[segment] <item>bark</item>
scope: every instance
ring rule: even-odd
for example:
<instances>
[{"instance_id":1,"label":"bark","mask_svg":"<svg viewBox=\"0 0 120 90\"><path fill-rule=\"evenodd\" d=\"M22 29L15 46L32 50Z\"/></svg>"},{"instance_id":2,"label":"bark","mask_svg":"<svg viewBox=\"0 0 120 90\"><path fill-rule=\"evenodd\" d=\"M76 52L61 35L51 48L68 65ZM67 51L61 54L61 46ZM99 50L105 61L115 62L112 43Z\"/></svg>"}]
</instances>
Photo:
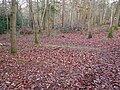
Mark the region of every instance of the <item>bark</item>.
<instances>
[{"instance_id":1,"label":"bark","mask_svg":"<svg viewBox=\"0 0 120 90\"><path fill-rule=\"evenodd\" d=\"M5 30L3 29L5 29L5 25L4 18L5 17L4 12L4 4L5 4L4 0L2 0L2 32L3 34Z\"/></svg>"},{"instance_id":2,"label":"bark","mask_svg":"<svg viewBox=\"0 0 120 90\"><path fill-rule=\"evenodd\" d=\"M22 9L20 4L20 8L18 10L19 15L20 13L22 23L21 28L23 31L24 36L25 34L25 29L26 31L25 27L25 24L24 17L22 13Z\"/></svg>"},{"instance_id":3,"label":"bark","mask_svg":"<svg viewBox=\"0 0 120 90\"><path fill-rule=\"evenodd\" d=\"M33 21L32 8L32 0L29 0L29 13L30 23L30 27L33 31Z\"/></svg>"},{"instance_id":4,"label":"bark","mask_svg":"<svg viewBox=\"0 0 120 90\"><path fill-rule=\"evenodd\" d=\"M40 16L42 16L41 19L41 25L43 28L44 31L45 29L46 24L45 26L46 17L47 7L47 0L45 0L44 3L44 7L43 14Z\"/></svg>"},{"instance_id":5,"label":"bark","mask_svg":"<svg viewBox=\"0 0 120 90\"><path fill-rule=\"evenodd\" d=\"M52 20L53 18L52 23L52 29L54 29L55 19L55 12L53 12L52 15ZM53 2L54 7L55 5L56 0L52 0Z\"/></svg>"},{"instance_id":6,"label":"bark","mask_svg":"<svg viewBox=\"0 0 120 90\"><path fill-rule=\"evenodd\" d=\"M47 27L48 35L46 36L50 37L51 35L51 33L50 22L51 24L50 20L51 16L50 18L51 14L51 5L50 7L49 2L51 0L47 0L47 9L46 15L47 23L46 22L47 26L46 24ZM49 5L49 8L48 6Z\"/></svg>"},{"instance_id":7,"label":"bark","mask_svg":"<svg viewBox=\"0 0 120 90\"><path fill-rule=\"evenodd\" d=\"M40 17L39 12L40 14L39 9L39 0L37 0L37 21L39 32L41 32L40 27L40 22L39 17L40 19L39 15Z\"/></svg>"},{"instance_id":8,"label":"bark","mask_svg":"<svg viewBox=\"0 0 120 90\"><path fill-rule=\"evenodd\" d=\"M7 4L6 0L5 1L5 6L6 14L6 18L7 28L6 32L10 31L9 30L9 21L8 23L9 19L8 21L8 14L9 16L8 11Z\"/></svg>"},{"instance_id":9,"label":"bark","mask_svg":"<svg viewBox=\"0 0 120 90\"><path fill-rule=\"evenodd\" d=\"M115 8L115 14L113 16L113 24L112 22L113 26L118 26L119 19L120 13L120 0L119 0Z\"/></svg>"},{"instance_id":10,"label":"bark","mask_svg":"<svg viewBox=\"0 0 120 90\"><path fill-rule=\"evenodd\" d=\"M95 0L91 1L90 2L90 8L89 12L88 25L88 38L92 38L92 33L93 23L94 19L93 21L94 15L94 10Z\"/></svg>"},{"instance_id":11,"label":"bark","mask_svg":"<svg viewBox=\"0 0 120 90\"><path fill-rule=\"evenodd\" d=\"M17 9L16 0L12 0L11 3L12 1L11 5L11 9L10 22L10 35L11 49L11 53L14 53L12 54L17 53L16 44L16 17Z\"/></svg>"},{"instance_id":12,"label":"bark","mask_svg":"<svg viewBox=\"0 0 120 90\"><path fill-rule=\"evenodd\" d=\"M62 22L61 20L62 27L64 27L64 15L65 7L64 6L65 0L62 0L62 4L61 13L62 16L61 17Z\"/></svg>"},{"instance_id":13,"label":"bark","mask_svg":"<svg viewBox=\"0 0 120 90\"><path fill-rule=\"evenodd\" d=\"M32 0L29 0L29 5L30 15L31 23L31 27L34 32L34 36L35 42L34 40L35 45L38 44L39 44L38 37L38 33L36 28L35 23L34 15L32 5Z\"/></svg>"}]
</instances>

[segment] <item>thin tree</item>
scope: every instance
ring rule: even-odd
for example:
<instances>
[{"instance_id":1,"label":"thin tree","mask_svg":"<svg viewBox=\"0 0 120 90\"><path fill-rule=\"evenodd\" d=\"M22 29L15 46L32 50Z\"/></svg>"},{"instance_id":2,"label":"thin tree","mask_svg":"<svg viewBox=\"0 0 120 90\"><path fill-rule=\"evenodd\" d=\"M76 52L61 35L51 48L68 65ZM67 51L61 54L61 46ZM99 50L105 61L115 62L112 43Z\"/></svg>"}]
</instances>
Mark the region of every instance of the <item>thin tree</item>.
<instances>
[{"instance_id":1,"label":"thin tree","mask_svg":"<svg viewBox=\"0 0 120 90\"><path fill-rule=\"evenodd\" d=\"M8 5L6 0L5 1L5 6L6 16L6 20L7 28L6 32L10 31L9 30L9 18L8 14L9 16L9 11L7 5Z\"/></svg>"},{"instance_id":2,"label":"thin tree","mask_svg":"<svg viewBox=\"0 0 120 90\"><path fill-rule=\"evenodd\" d=\"M64 14L65 8L64 3L65 5L65 0L62 0L62 4L61 13L61 18L62 24L61 22L62 26L63 28L64 26Z\"/></svg>"},{"instance_id":3,"label":"thin tree","mask_svg":"<svg viewBox=\"0 0 120 90\"><path fill-rule=\"evenodd\" d=\"M92 38L92 34L93 24L94 19L93 21L94 17L94 12L95 0L93 0L88 3L90 3L90 7L88 19L88 39Z\"/></svg>"},{"instance_id":4,"label":"thin tree","mask_svg":"<svg viewBox=\"0 0 120 90\"><path fill-rule=\"evenodd\" d=\"M30 28L31 29L33 30L33 18L32 14L33 16L32 11L32 0L29 0L29 15L30 23L29 21L30 25L29 24Z\"/></svg>"},{"instance_id":5,"label":"thin tree","mask_svg":"<svg viewBox=\"0 0 120 90\"><path fill-rule=\"evenodd\" d=\"M39 21L40 15L38 14L40 14L39 10L40 12L39 8L40 10L39 4L39 0L37 0L37 22L39 30L41 33L40 26L40 19Z\"/></svg>"},{"instance_id":6,"label":"thin tree","mask_svg":"<svg viewBox=\"0 0 120 90\"><path fill-rule=\"evenodd\" d=\"M29 0L29 8L30 12L29 10L30 13L29 14L30 16L31 28L34 32L34 35L35 39L34 37L35 41L34 42L36 46L38 43L39 45L37 32L35 25L34 15L32 7L32 0Z\"/></svg>"},{"instance_id":7,"label":"thin tree","mask_svg":"<svg viewBox=\"0 0 120 90\"><path fill-rule=\"evenodd\" d=\"M4 15L5 17L4 12L4 2L5 4L4 0L2 0L2 33L4 33L5 26L4 28L5 24L4 26L5 23L4 22Z\"/></svg>"},{"instance_id":8,"label":"thin tree","mask_svg":"<svg viewBox=\"0 0 120 90\"><path fill-rule=\"evenodd\" d=\"M117 4L115 8L115 12L113 16L113 24L112 22L113 26L118 27L118 23L120 14L120 0L117 2Z\"/></svg>"}]
</instances>

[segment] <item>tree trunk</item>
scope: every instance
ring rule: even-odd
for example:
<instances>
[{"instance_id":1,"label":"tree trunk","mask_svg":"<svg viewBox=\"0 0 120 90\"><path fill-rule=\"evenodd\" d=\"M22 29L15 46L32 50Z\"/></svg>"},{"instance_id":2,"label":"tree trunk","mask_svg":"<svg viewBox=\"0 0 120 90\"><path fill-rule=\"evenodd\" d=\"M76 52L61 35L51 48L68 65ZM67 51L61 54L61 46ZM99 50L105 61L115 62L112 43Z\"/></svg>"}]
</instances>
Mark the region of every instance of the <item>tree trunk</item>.
<instances>
[{"instance_id":1,"label":"tree trunk","mask_svg":"<svg viewBox=\"0 0 120 90\"><path fill-rule=\"evenodd\" d=\"M30 24L30 29L34 30L33 29L33 22L32 9L32 0L29 0L29 12Z\"/></svg>"},{"instance_id":2,"label":"tree trunk","mask_svg":"<svg viewBox=\"0 0 120 90\"><path fill-rule=\"evenodd\" d=\"M110 28L113 24L113 18L114 10L113 12L114 6L111 6L111 15L110 19L111 23L110 21Z\"/></svg>"},{"instance_id":3,"label":"tree trunk","mask_svg":"<svg viewBox=\"0 0 120 90\"><path fill-rule=\"evenodd\" d=\"M14 53L12 54L17 53L16 46L16 14L17 10L16 12L17 9L16 0L12 0L11 2L12 2L11 6L11 10L10 21L10 34L11 48L11 53Z\"/></svg>"},{"instance_id":4,"label":"tree trunk","mask_svg":"<svg viewBox=\"0 0 120 90\"><path fill-rule=\"evenodd\" d=\"M94 10L95 0L91 1L90 2L90 9L89 14L88 27L88 37L89 39L92 38L92 31L91 31L93 27L93 23L94 19L93 21L94 15Z\"/></svg>"},{"instance_id":5,"label":"tree trunk","mask_svg":"<svg viewBox=\"0 0 120 90\"><path fill-rule=\"evenodd\" d=\"M5 26L4 17L5 16L4 13L4 0L2 0L2 33L4 33Z\"/></svg>"},{"instance_id":6,"label":"tree trunk","mask_svg":"<svg viewBox=\"0 0 120 90\"><path fill-rule=\"evenodd\" d=\"M33 10L32 7L32 0L29 0L29 4L30 16L31 23L31 27L34 32L34 36L35 42L34 40L35 45L38 44L39 44L38 37L38 33L36 29L35 23Z\"/></svg>"},{"instance_id":7,"label":"tree trunk","mask_svg":"<svg viewBox=\"0 0 120 90\"><path fill-rule=\"evenodd\" d=\"M40 23L41 27L43 27L43 30L45 30L45 25L46 27L45 22L46 24L46 18L47 6L47 0L45 0L41 2L44 3L44 8L43 12L41 16L41 25Z\"/></svg>"},{"instance_id":8,"label":"tree trunk","mask_svg":"<svg viewBox=\"0 0 120 90\"><path fill-rule=\"evenodd\" d=\"M40 11L39 13L39 4L38 0L37 1L37 21L39 32L41 32L40 26L39 15Z\"/></svg>"},{"instance_id":9,"label":"tree trunk","mask_svg":"<svg viewBox=\"0 0 120 90\"><path fill-rule=\"evenodd\" d=\"M65 7L64 6L65 0L62 0L62 4L61 13L61 18L62 22L61 23L63 28L64 26L64 15Z\"/></svg>"},{"instance_id":10,"label":"tree trunk","mask_svg":"<svg viewBox=\"0 0 120 90\"><path fill-rule=\"evenodd\" d=\"M116 6L115 9L115 13L113 17L113 26L118 26L118 24L120 13L120 0L119 1Z\"/></svg>"},{"instance_id":11,"label":"tree trunk","mask_svg":"<svg viewBox=\"0 0 120 90\"><path fill-rule=\"evenodd\" d=\"M8 20L9 22L8 17L9 13L8 15L7 3L6 0L5 0L5 4L6 16L6 20L7 28L6 32L10 31L9 30L9 23Z\"/></svg>"}]
</instances>

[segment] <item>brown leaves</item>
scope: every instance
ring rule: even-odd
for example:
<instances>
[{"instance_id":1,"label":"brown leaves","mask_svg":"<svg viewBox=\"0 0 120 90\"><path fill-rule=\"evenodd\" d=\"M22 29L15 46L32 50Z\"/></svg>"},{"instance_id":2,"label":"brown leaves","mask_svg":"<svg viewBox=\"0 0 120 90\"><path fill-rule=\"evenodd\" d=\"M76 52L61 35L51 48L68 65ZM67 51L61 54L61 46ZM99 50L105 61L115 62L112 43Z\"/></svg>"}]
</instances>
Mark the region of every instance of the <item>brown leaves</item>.
<instances>
[{"instance_id":1,"label":"brown leaves","mask_svg":"<svg viewBox=\"0 0 120 90\"><path fill-rule=\"evenodd\" d=\"M85 46L94 48L98 48L101 50L90 50L71 48L64 47L64 48L60 47L40 46L34 47L32 43L34 39L31 39L31 36L27 36L18 38L18 47L19 55L15 55L15 56L9 54L9 42L8 45L4 49L0 50L0 88L11 90L100 90L113 90L111 89L119 90L120 86L119 87L120 71L120 62L119 64L120 57L119 53L120 47L120 38L116 36L120 35L120 31L118 31L114 33L116 37L110 40L106 38L107 33L106 32L102 32L96 35L94 31L94 36L92 39L88 40L85 35L81 35L81 37L79 33L73 33L75 34L70 33L60 36L53 38L47 39L49 38L44 38L40 40L42 44L43 43L59 45L63 45L67 46L68 45L80 47ZM6 42L2 39L0 39L3 43Z\"/></svg>"}]
</instances>

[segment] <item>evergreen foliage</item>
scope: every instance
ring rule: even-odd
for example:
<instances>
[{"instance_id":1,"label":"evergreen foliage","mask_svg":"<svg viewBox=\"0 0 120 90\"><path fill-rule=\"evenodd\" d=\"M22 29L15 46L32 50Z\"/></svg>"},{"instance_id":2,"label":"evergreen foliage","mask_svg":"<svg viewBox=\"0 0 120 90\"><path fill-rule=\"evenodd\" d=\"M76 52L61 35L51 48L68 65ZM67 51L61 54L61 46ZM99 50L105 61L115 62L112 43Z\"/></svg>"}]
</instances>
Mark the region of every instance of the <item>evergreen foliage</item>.
<instances>
[{"instance_id":1,"label":"evergreen foliage","mask_svg":"<svg viewBox=\"0 0 120 90\"><path fill-rule=\"evenodd\" d=\"M2 34L8 32L10 29L10 15L9 11L6 12L5 10L4 21L4 31L2 31L3 27L3 24L2 19L3 21L1 6L0 9L0 34ZM17 14L17 19L16 23L17 25L17 29L20 29L22 25L22 21L20 16L18 15ZM7 24L7 16L8 18L8 25ZM8 31L7 28L7 26L8 27Z\"/></svg>"}]
</instances>

